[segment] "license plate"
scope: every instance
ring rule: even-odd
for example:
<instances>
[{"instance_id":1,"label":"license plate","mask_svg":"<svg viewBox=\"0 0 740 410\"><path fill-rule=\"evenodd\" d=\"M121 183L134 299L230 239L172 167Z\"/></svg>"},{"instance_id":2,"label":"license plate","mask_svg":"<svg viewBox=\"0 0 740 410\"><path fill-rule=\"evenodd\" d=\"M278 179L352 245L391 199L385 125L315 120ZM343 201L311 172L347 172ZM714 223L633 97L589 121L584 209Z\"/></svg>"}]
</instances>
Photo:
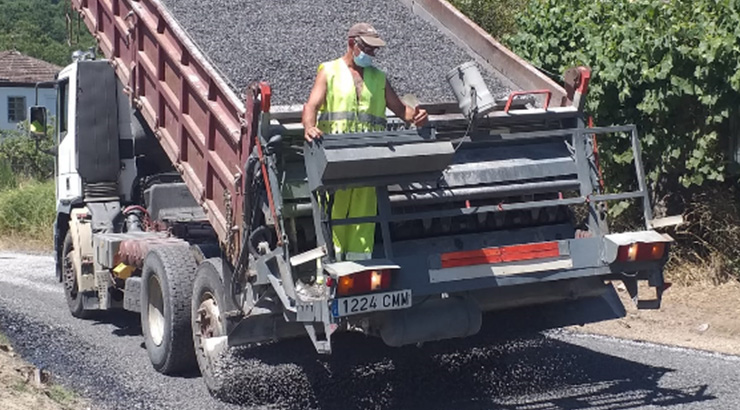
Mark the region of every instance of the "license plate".
<instances>
[{"instance_id":1,"label":"license plate","mask_svg":"<svg viewBox=\"0 0 740 410\"><path fill-rule=\"evenodd\" d=\"M332 305L332 316L339 317L378 311L393 310L407 308L412 306L412 300L411 289L383 293L341 298L333 300Z\"/></svg>"}]
</instances>

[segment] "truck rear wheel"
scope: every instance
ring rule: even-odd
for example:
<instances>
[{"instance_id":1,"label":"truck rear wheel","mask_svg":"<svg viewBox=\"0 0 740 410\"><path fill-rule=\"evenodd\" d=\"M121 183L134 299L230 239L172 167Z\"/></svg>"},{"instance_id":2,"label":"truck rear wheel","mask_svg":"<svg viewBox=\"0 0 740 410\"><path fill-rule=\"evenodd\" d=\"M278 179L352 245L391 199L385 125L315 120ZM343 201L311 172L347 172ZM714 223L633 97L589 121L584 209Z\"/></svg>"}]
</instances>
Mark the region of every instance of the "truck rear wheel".
<instances>
[{"instance_id":1,"label":"truck rear wheel","mask_svg":"<svg viewBox=\"0 0 740 410\"><path fill-rule=\"evenodd\" d=\"M147 253L142 272L141 315L142 330L151 363L158 372L170 375L183 373L194 369L196 363L191 335L190 314L190 301L196 264L188 245L159 246Z\"/></svg>"},{"instance_id":2,"label":"truck rear wheel","mask_svg":"<svg viewBox=\"0 0 740 410\"><path fill-rule=\"evenodd\" d=\"M193 339L198 366L209 391L214 397L220 397L225 384L218 365L220 353L226 349L226 326L224 314L226 291L221 278L221 260L217 258L212 258L201 263L197 269L193 289L191 318Z\"/></svg>"},{"instance_id":3,"label":"truck rear wheel","mask_svg":"<svg viewBox=\"0 0 740 410\"><path fill-rule=\"evenodd\" d=\"M73 260L73 252L75 252L71 232L68 230L65 237L62 250L62 277L64 288L65 297L69 310L73 317L84 319L92 317L94 311L84 310L83 298L79 291L79 287L77 279L77 274Z\"/></svg>"}]
</instances>

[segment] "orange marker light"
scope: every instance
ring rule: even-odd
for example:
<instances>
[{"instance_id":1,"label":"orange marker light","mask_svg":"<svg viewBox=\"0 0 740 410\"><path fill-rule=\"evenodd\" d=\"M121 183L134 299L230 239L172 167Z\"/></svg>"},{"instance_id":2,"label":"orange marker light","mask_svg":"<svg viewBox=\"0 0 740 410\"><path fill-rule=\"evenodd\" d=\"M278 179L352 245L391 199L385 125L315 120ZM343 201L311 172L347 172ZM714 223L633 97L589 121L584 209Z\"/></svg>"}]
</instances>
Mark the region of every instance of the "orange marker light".
<instances>
[{"instance_id":1,"label":"orange marker light","mask_svg":"<svg viewBox=\"0 0 740 410\"><path fill-rule=\"evenodd\" d=\"M391 278L391 270L372 270L370 271L364 271L356 273L350 275L342 276L338 279L337 290L337 295L347 295L367 293L390 288Z\"/></svg>"},{"instance_id":2,"label":"orange marker light","mask_svg":"<svg viewBox=\"0 0 740 410\"><path fill-rule=\"evenodd\" d=\"M344 276L339 278L337 290L339 294L351 294L353 289L354 281L352 275L347 275L349 276Z\"/></svg>"},{"instance_id":3,"label":"orange marker light","mask_svg":"<svg viewBox=\"0 0 740 410\"><path fill-rule=\"evenodd\" d=\"M616 260L620 262L648 261L661 259L664 255L665 251L665 243L636 243L629 245L624 245L619 247Z\"/></svg>"}]
</instances>

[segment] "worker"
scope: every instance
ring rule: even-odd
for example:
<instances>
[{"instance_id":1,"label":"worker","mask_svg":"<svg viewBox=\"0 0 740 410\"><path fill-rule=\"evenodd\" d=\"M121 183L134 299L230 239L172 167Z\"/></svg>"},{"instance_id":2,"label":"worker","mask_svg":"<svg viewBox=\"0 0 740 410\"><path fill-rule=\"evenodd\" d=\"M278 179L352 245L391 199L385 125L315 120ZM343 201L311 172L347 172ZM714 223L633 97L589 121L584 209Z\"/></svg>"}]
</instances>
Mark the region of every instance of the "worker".
<instances>
[{"instance_id":1,"label":"worker","mask_svg":"<svg viewBox=\"0 0 740 410\"><path fill-rule=\"evenodd\" d=\"M333 134L378 131L386 130L386 107L401 119L418 127L425 126L429 113L417 106L411 107L403 103L392 88L383 71L373 66L373 59L380 48L386 45L374 27L367 23L359 23L352 26L348 32L346 53L338 59L320 64L314 84L304 108L302 118L306 141L311 142L325 134ZM361 260L370 258L374 247L375 223L364 223L351 225L333 226L331 231L337 260ZM342 219L375 216L378 210L375 187L362 187L335 191L331 219Z\"/></svg>"}]
</instances>

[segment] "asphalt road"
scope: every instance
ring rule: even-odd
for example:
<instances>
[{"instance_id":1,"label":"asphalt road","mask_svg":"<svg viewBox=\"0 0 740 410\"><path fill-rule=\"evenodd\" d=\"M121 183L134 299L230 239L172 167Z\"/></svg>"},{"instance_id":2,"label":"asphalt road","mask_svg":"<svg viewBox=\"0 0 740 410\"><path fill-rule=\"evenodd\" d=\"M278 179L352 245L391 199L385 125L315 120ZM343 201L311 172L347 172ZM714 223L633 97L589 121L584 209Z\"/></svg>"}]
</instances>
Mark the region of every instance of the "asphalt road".
<instances>
[{"instance_id":1,"label":"asphalt road","mask_svg":"<svg viewBox=\"0 0 740 410\"><path fill-rule=\"evenodd\" d=\"M87 321L72 319L67 310L60 284L54 282L52 257L0 253L0 330L10 337L19 353L37 366L50 370L57 380L93 400L95 409L206 409L269 408L471 409L736 409L740 408L740 357L728 356L559 331L531 332L518 330L515 335L494 327L481 336L456 343L439 343L418 348L388 349L373 340L349 336L336 341L336 354L329 359L312 356L308 340L277 344L271 353L237 352L232 399L240 404L229 404L211 399L198 373L185 377L166 377L155 372L148 362L137 315L109 316ZM268 373L266 381L254 375Z\"/></svg>"}]
</instances>

